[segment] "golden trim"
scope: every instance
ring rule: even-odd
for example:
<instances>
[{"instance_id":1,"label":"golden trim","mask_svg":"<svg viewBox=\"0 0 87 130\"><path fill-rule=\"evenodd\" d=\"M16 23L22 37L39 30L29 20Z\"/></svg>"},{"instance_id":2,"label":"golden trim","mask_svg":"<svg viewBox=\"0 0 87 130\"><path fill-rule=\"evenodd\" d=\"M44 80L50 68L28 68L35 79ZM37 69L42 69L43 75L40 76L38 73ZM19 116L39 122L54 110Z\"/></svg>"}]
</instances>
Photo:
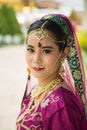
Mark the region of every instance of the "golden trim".
<instances>
[{"instance_id":1,"label":"golden trim","mask_svg":"<svg viewBox=\"0 0 87 130\"><path fill-rule=\"evenodd\" d=\"M21 121L25 116L33 110L38 107L39 104L43 103L44 100L46 96L54 90L59 87L59 84L60 86L63 81L61 77L60 78L58 77L55 79L54 79L46 85L44 86L39 86L39 85L34 88L31 92L31 100L28 107L22 115L21 114L17 120L17 122ZM32 103L35 102L35 103L33 106Z\"/></svg>"}]
</instances>

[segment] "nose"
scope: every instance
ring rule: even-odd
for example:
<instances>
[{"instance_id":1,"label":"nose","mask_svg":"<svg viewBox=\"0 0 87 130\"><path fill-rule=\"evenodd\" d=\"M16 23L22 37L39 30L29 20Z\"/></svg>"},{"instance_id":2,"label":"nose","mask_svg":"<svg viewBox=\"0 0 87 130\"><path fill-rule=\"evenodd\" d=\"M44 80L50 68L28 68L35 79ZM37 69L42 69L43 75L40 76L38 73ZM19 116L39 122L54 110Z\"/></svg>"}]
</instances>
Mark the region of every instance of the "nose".
<instances>
[{"instance_id":1,"label":"nose","mask_svg":"<svg viewBox=\"0 0 87 130\"><path fill-rule=\"evenodd\" d=\"M34 63L40 64L41 62L41 54L39 53L35 53L33 61L34 61Z\"/></svg>"}]
</instances>

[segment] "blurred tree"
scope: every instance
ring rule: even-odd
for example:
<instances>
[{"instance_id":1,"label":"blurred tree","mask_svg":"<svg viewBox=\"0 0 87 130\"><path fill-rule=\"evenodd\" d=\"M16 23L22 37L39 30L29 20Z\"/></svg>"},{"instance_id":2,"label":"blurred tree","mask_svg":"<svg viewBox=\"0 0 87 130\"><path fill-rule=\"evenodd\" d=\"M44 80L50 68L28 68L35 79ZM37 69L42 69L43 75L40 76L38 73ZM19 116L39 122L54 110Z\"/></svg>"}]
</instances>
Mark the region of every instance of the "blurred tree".
<instances>
[{"instance_id":1,"label":"blurred tree","mask_svg":"<svg viewBox=\"0 0 87 130\"><path fill-rule=\"evenodd\" d=\"M6 35L7 34L13 35L18 34L22 34L22 32L20 26L17 21L15 13L13 9L14 8L9 7L11 8L8 8L7 5L3 5L0 10L0 34Z\"/></svg>"},{"instance_id":2,"label":"blurred tree","mask_svg":"<svg viewBox=\"0 0 87 130\"><path fill-rule=\"evenodd\" d=\"M8 17L7 12L8 12L8 8L6 6L2 6L2 8L0 10L0 34L1 34L5 35L9 33L9 28L8 24L6 20L6 17Z\"/></svg>"}]
</instances>

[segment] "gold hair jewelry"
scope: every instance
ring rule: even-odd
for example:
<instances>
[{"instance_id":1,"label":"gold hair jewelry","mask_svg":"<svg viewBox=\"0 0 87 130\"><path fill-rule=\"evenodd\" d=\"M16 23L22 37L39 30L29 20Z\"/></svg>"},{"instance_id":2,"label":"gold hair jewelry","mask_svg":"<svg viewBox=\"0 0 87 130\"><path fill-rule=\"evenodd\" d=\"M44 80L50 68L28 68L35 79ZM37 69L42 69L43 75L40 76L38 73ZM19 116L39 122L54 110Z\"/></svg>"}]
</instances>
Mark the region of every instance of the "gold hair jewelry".
<instances>
[{"instance_id":1,"label":"gold hair jewelry","mask_svg":"<svg viewBox=\"0 0 87 130\"><path fill-rule=\"evenodd\" d=\"M65 44L65 40L60 40L62 41L56 40L53 38L51 38L53 37L49 35L44 31L43 27L44 29L44 25L49 21L46 21L42 24L41 29L41 30L45 36L46 36L51 40L55 42L61 43Z\"/></svg>"},{"instance_id":2,"label":"gold hair jewelry","mask_svg":"<svg viewBox=\"0 0 87 130\"><path fill-rule=\"evenodd\" d=\"M58 78L54 79L46 85L44 86L40 86L38 85L32 89L31 93L31 97L29 106L25 112L21 115L19 117L17 121L18 122L23 119L26 120L28 120L23 118L26 118L26 114L30 113L30 112L40 104L42 104L44 100L46 97L47 95L48 97L48 93L49 94L53 91L55 90L62 84L63 80L61 77L56 77Z\"/></svg>"},{"instance_id":3,"label":"gold hair jewelry","mask_svg":"<svg viewBox=\"0 0 87 130\"><path fill-rule=\"evenodd\" d=\"M46 21L42 24L41 28L39 28L30 32L28 36L32 34L34 32L36 32L35 37L37 39L40 41L41 40L45 37L47 37L51 40L58 43L62 43L65 44L65 40L60 40L62 41L56 40L51 36L49 35L51 34L49 34L45 31L44 26L48 21Z\"/></svg>"},{"instance_id":4,"label":"gold hair jewelry","mask_svg":"<svg viewBox=\"0 0 87 130\"><path fill-rule=\"evenodd\" d=\"M44 38L45 36L43 32L42 32L40 28L36 33L35 36L36 39L40 40Z\"/></svg>"}]
</instances>

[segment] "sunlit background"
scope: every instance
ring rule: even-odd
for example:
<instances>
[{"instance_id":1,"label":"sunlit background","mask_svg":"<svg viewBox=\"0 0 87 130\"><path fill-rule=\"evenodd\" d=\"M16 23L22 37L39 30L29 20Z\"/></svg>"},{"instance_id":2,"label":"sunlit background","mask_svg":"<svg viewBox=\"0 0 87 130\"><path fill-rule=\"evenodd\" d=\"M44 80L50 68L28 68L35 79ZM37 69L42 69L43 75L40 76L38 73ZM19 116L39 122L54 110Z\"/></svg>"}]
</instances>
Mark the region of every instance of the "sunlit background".
<instances>
[{"instance_id":1,"label":"sunlit background","mask_svg":"<svg viewBox=\"0 0 87 130\"><path fill-rule=\"evenodd\" d=\"M76 32L78 38L82 53L85 70L86 76L87 78L87 0L77 0L79 1L73 0L0 0L0 130L15 130L15 124L17 116L20 110L20 106L23 94L25 89L26 83L27 74L26 69L27 67L25 59L25 52L26 48L25 44L25 40L27 29L31 23L46 14L56 13L60 13L64 14L69 17L73 24L75 28Z\"/></svg>"}]
</instances>

